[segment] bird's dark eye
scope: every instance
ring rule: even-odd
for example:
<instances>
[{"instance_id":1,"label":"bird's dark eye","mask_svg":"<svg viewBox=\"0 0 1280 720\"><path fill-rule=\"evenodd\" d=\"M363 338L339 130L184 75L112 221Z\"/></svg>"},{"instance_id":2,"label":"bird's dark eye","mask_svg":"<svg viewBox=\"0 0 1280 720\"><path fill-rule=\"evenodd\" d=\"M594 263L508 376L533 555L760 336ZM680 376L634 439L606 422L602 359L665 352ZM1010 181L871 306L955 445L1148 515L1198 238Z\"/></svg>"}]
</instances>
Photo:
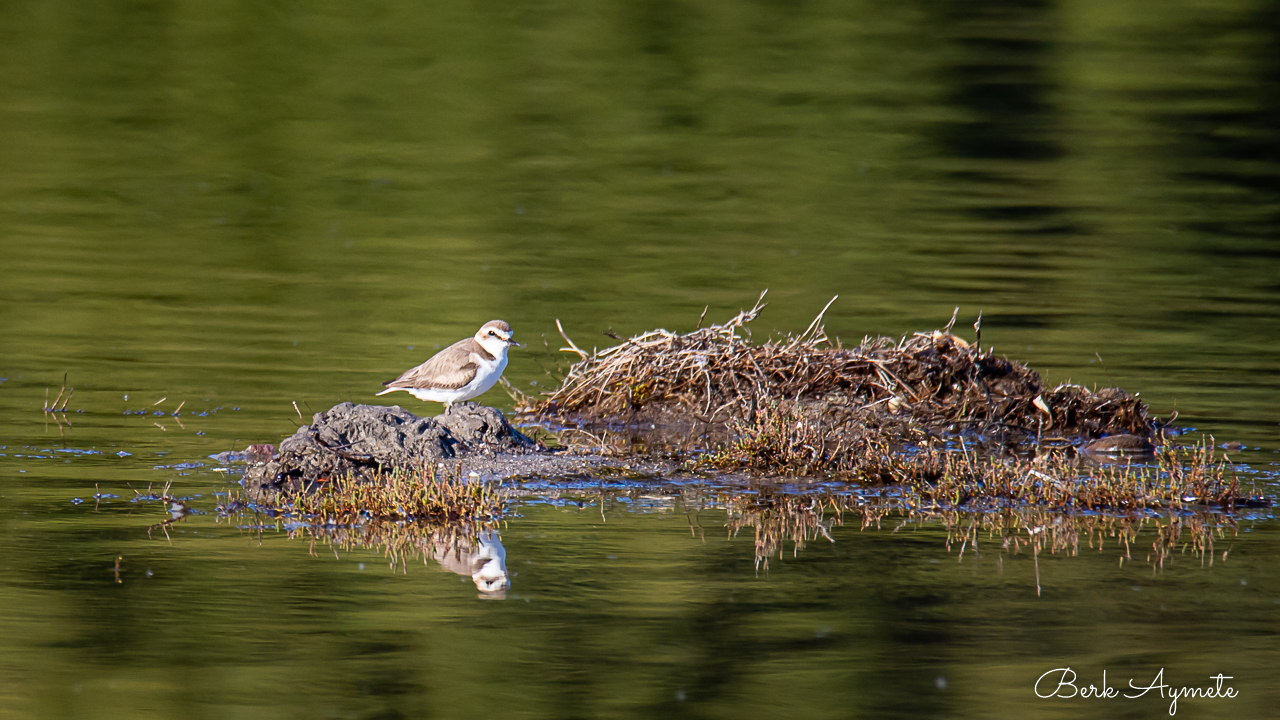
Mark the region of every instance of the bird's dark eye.
<instances>
[{"instance_id":1,"label":"bird's dark eye","mask_svg":"<svg viewBox=\"0 0 1280 720\"><path fill-rule=\"evenodd\" d=\"M491 336L496 336L496 332L495 332L491 330L489 334Z\"/></svg>"}]
</instances>

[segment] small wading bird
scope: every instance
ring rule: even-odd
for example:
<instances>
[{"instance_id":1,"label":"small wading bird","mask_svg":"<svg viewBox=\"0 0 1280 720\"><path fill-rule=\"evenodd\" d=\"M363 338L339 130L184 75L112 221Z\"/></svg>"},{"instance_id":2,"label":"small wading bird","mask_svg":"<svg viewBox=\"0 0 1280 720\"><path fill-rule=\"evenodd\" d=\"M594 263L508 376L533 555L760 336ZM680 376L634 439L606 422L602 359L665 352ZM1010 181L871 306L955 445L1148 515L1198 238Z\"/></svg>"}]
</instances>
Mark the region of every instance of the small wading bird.
<instances>
[{"instance_id":1,"label":"small wading bird","mask_svg":"<svg viewBox=\"0 0 1280 720\"><path fill-rule=\"evenodd\" d=\"M377 394L383 395L396 391L406 391L420 400L444 403L447 410L455 403L472 399L491 389L501 376L508 363L507 352L510 345L520 345L513 341L511 328L505 321L492 320L481 327L475 336L457 342L441 351L422 364L405 372L395 380L383 384L387 389Z\"/></svg>"}]
</instances>

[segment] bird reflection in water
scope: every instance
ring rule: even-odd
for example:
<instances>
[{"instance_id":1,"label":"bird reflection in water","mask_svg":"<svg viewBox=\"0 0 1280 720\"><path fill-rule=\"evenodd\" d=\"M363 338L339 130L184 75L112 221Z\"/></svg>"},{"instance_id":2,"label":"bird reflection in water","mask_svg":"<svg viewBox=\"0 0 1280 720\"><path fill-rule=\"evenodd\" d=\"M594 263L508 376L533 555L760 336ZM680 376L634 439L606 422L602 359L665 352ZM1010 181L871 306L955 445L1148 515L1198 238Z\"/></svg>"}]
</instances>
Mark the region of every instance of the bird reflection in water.
<instances>
[{"instance_id":1,"label":"bird reflection in water","mask_svg":"<svg viewBox=\"0 0 1280 720\"><path fill-rule=\"evenodd\" d=\"M410 559L435 560L440 568L472 579L482 599L503 599L511 583L506 566L506 553L497 531L490 527L459 524L426 525L383 523L370 523L356 526L296 526L288 529L289 538L310 540L312 555L316 554L316 545L329 545L335 557L339 557L339 550L379 549L387 560L392 570L407 573Z\"/></svg>"},{"instance_id":2,"label":"bird reflection in water","mask_svg":"<svg viewBox=\"0 0 1280 720\"><path fill-rule=\"evenodd\" d=\"M439 540L433 540L433 557L441 568L472 579L482 599L504 599L511 582L506 567L506 553L496 530L487 530L476 535L474 543L468 549L457 543Z\"/></svg>"}]
</instances>

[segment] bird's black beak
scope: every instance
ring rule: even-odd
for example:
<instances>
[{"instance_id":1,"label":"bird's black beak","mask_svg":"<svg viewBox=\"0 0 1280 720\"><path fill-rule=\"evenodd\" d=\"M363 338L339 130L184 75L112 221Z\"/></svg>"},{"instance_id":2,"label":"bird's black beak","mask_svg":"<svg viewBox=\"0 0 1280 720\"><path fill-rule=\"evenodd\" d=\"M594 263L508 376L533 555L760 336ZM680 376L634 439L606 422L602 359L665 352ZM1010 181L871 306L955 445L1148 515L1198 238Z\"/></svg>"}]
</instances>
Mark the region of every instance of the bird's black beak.
<instances>
[{"instance_id":1,"label":"bird's black beak","mask_svg":"<svg viewBox=\"0 0 1280 720\"><path fill-rule=\"evenodd\" d=\"M522 348L526 346L521 343L517 342L512 339L508 339L507 341L509 345Z\"/></svg>"}]
</instances>

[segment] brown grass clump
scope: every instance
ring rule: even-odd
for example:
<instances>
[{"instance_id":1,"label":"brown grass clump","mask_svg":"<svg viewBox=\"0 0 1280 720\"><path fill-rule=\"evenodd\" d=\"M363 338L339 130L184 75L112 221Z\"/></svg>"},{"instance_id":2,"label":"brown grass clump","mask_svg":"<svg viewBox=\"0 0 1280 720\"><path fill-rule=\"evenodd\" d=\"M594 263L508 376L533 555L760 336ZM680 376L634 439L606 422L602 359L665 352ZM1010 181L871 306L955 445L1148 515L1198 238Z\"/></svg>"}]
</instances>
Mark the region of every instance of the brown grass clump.
<instances>
[{"instance_id":1,"label":"brown grass clump","mask_svg":"<svg viewBox=\"0 0 1280 720\"><path fill-rule=\"evenodd\" d=\"M890 473L919 496L920 502L938 506L991 505L992 501L1047 507L1058 510L1182 510L1198 506L1233 507L1240 496L1239 482L1228 470L1224 461L1213 459L1213 448L1208 443L1190 448L1164 446L1154 462L1117 462L1105 465L1084 464L1059 450L1030 459L979 457L975 452L942 450L931 446L897 463Z\"/></svg>"},{"instance_id":2,"label":"brown grass clump","mask_svg":"<svg viewBox=\"0 0 1280 720\"><path fill-rule=\"evenodd\" d=\"M963 449L949 450L932 443L909 454L892 454L883 448L868 463L877 480L903 487L910 495L909 503L923 507L993 507L1010 504L1046 507L1061 511L1077 509L1122 511L1156 509L1184 509L1197 506L1234 507L1240 496L1238 480L1228 470L1224 460L1215 460L1212 445L1209 441L1189 448L1162 446L1153 463L1124 462L1101 465L1082 462L1065 451L1052 451L1030 458L1016 456L992 457Z\"/></svg>"},{"instance_id":3,"label":"brown grass clump","mask_svg":"<svg viewBox=\"0 0 1280 720\"><path fill-rule=\"evenodd\" d=\"M267 505L259 508L274 515L297 518L313 524L351 526L371 522L466 522L499 518L507 495L497 484L468 478L464 480L434 468L412 469L397 468L377 474L372 482L349 474L336 476L321 484L314 493L280 493Z\"/></svg>"},{"instance_id":4,"label":"brown grass clump","mask_svg":"<svg viewBox=\"0 0 1280 720\"><path fill-rule=\"evenodd\" d=\"M1179 447L1169 443L1159 446L1149 461L1101 464L1083 461L1069 449L1045 449L1034 455L980 453L959 441L957 448L929 437L896 449L881 437L863 435L846 444L842 436L821 425L818 419L795 404L770 403L763 406L752 423L740 422L735 425L737 439L692 463L693 467L774 472L793 475L831 474L874 484L900 487L909 507L990 507L1012 503L1066 509L1132 510L1210 505L1229 508L1251 498L1242 498L1239 483L1223 458L1216 458L1211 438L1191 447Z\"/></svg>"},{"instance_id":5,"label":"brown grass clump","mask_svg":"<svg viewBox=\"0 0 1280 720\"><path fill-rule=\"evenodd\" d=\"M927 428L955 430L993 428L1038 436L1048 433L1093 437L1122 433L1148 436L1154 426L1142 401L1114 387L1095 392L1073 384L1047 389L1036 371L965 342L946 328L899 339L867 338L855 349L831 343L822 324L824 309L801 335L754 344L746 327L764 309L763 293L755 305L727 322L682 334L658 329L589 355L565 338L582 360L571 367L562 385L544 399L517 396L518 410L545 416L612 419L654 408L668 408L707 422L724 422L733 417L752 418L764 404L786 399L821 403L824 410L844 416L846 424L885 429L908 422Z\"/></svg>"},{"instance_id":6,"label":"brown grass clump","mask_svg":"<svg viewBox=\"0 0 1280 720\"><path fill-rule=\"evenodd\" d=\"M767 470L797 475L838 472L847 469L846 449L835 434L801 411L797 404L766 401L757 411L752 421L732 420L730 425L736 437L717 451L704 456L695 465L732 469L748 469Z\"/></svg>"}]
</instances>

